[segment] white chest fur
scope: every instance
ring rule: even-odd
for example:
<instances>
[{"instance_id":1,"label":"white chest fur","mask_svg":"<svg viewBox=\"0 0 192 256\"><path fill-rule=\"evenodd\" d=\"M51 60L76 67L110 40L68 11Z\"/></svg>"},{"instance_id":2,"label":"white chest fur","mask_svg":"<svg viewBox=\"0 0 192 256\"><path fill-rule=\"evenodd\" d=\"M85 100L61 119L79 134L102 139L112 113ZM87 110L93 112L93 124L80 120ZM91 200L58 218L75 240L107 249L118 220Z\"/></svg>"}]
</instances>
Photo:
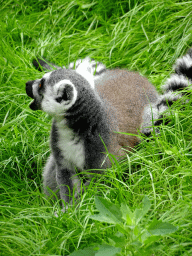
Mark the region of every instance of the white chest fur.
<instances>
[{"instance_id":1,"label":"white chest fur","mask_svg":"<svg viewBox=\"0 0 192 256\"><path fill-rule=\"evenodd\" d=\"M82 170L85 164L85 153L83 141L76 135L74 133L71 129L67 127L66 123L63 119L61 122L57 122L58 134L59 137L58 142L58 146L62 153L64 157L64 160L66 165L71 164L75 167L81 168Z\"/></svg>"}]
</instances>

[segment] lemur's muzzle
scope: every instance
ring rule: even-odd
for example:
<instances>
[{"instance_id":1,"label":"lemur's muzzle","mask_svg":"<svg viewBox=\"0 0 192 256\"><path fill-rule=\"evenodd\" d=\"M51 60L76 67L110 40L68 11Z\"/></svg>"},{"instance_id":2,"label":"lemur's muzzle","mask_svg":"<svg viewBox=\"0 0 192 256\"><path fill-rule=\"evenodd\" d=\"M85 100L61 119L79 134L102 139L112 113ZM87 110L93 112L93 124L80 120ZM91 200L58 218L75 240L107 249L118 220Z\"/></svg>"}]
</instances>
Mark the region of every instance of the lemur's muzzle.
<instances>
[{"instance_id":1,"label":"lemur's muzzle","mask_svg":"<svg viewBox=\"0 0 192 256\"><path fill-rule=\"evenodd\" d=\"M34 98L33 93L33 91L32 86L34 82L34 80L32 81L28 81L26 84L26 92L29 97Z\"/></svg>"},{"instance_id":2,"label":"lemur's muzzle","mask_svg":"<svg viewBox=\"0 0 192 256\"><path fill-rule=\"evenodd\" d=\"M35 80L31 81L28 81L26 84L26 91L27 95L33 99L35 100L31 102L33 103L30 104L30 108L33 110L38 110L39 108L35 99L34 98L33 92L33 88L32 86Z\"/></svg>"}]
</instances>

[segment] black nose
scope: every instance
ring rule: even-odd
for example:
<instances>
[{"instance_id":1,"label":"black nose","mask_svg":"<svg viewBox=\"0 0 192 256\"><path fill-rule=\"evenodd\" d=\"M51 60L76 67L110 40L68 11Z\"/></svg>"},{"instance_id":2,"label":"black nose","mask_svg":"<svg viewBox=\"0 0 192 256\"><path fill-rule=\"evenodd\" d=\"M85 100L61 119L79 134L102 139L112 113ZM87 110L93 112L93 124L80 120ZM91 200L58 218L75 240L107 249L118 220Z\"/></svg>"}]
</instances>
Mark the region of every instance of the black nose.
<instances>
[{"instance_id":1,"label":"black nose","mask_svg":"<svg viewBox=\"0 0 192 256\"><path fill-rule=\"evenodd\" d=\"M33 94L33 90L32 86L35 80L31 81L28 81L26 84L26 92L29 97L34 98Z\"/></svg>"}]
</instances>

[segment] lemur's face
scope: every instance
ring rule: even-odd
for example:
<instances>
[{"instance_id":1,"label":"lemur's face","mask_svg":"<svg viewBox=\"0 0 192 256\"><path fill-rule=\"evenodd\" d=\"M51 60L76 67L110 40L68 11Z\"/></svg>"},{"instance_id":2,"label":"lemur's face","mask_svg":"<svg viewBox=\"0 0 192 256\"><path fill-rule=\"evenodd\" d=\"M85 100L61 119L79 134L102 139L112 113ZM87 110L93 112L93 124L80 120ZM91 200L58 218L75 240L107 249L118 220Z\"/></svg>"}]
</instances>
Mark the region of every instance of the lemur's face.
<instances>
[{"instance_id":1,"label":"lemur's face","mask_svg":"<svg viewBox=\"0 0 192 256\"><path fill-rule=\"evenodd\" d=\"M47 113L53 116L58 116L62 115L75 103L78 96L79 87L84 85L88 82L83 77L78 74L73 70L60 69L47 73L40 79L26 82L26 92L28 96L34 99L30 105L31 110L42 110Z\"/></svg>"}]
</instances>

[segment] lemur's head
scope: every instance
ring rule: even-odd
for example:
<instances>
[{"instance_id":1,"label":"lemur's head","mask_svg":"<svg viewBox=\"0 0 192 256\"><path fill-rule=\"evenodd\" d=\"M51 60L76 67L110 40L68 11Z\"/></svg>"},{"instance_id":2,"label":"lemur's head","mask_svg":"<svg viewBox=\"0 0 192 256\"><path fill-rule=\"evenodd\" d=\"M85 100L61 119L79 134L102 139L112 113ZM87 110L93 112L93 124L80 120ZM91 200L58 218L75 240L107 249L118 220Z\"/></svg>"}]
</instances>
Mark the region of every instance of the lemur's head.
<instances>
[{"instance_id":1,"label":"lemur's head","mask_svg":"<svg viewBox=\"0 0 192 256\"><path fill-rule=\"evenodd\" d=\"M52 116L61 116L74 105L81 93L85 93L85 95L87 90L92 90L93 85L94 81L90 74L80 74L83 72L78 72L78 70L64 69L61 68L48 73L47 73L40 79L26 82L26 91L27 95L33 99L32 103L30 105L31 110L42 110Z\"/></svg>"}]
</instances>

